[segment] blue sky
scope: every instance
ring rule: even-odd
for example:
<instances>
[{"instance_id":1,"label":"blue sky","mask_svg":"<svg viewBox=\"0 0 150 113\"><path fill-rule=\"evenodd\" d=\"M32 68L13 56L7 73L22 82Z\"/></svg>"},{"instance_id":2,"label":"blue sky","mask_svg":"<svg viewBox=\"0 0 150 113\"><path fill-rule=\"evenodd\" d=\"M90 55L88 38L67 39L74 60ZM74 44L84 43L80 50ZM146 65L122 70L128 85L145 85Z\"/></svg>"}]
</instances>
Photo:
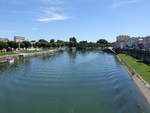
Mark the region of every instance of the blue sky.
<instances>
[{"instance_id":1,"label":"blue sky","mask_svg":"<svg viewBox=\"0 0 150 113\"><path fill-rule=\"evenodd\" d=\"M133 36L145 36L150 35L150 9L149 4L150 6L150 0L0 0L0 37L4 37L12 39L14 35L24 36L31 40L37 40L43 38L49 40L52 38L66 40L68 40L69 37L74 36L79 40L95 41L101 38L107 39L109 41L115 41L116 36L122 34L127 34Z\"/></svg>"}]
</instances>

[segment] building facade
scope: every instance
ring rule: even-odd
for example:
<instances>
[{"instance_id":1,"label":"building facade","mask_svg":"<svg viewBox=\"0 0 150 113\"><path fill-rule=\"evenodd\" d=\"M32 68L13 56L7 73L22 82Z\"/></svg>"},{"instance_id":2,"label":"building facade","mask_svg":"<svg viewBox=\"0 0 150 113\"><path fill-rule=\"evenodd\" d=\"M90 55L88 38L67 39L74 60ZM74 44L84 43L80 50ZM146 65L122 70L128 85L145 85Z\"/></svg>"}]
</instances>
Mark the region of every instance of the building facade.
<instances>
[{"instance_id":1,"label":"building facade","mask_svg":"<svg viewBox=\"0 0 150 113\"><path fill-rule=\"evenodd\" d=\"M143 38L144 48L146 49L150 49L150 36Z\"/></svg>"},{"instance_id":2,"label":"building facade","mask_svg":"<svg viewBox=\"0 0 150 113\"><path fill-rule=\"evenodd\" d=\"M14 36L14 41L17 42L21 42L25 41L25 37L18 36Z\"/></svg>"},{"instance_id":3,"label":"building facade","mask_svg":"<svg viewBox=\"0 0 150 113\"><path fill-rule=\"evenodd\" d=\"M10 41L6 38L0 38L0 42L7 42Z\"/></svg>"},{"instance_id":4,"label":"building facade","mask_svg":"<svg viewBox=\"0 0 150 113\"><path fill-rule=\"evenodd\" d=\"M138 39L136 38L130 38L127 43L127 47L130 48L135 48L136 47L138 43Z\"/></svg>"},{"instance_id":5,"label":"building facade","mask_svg":"<svg viewBox=\"0 0 150 113\"><path fill-rule=\"evenodd\" d=\"M121 35L117 37L117 39L116 43L117 41L116 48L125 49L137 49L150 50L150 36L144 37L132 37L125 35Z\"/></svg>"},{"instance_id":6,"label":"building facade","mask_svg":"<svg viewBox=\"0 0 150 113\"><path fill-rule=\"evenodd\" d=\"M117 37L117 46L115 47L119 48L124 49L127 47L127 43L130 38L130 36L126 35L120 35L118 36Z\"/></svg>"}]
</instances>

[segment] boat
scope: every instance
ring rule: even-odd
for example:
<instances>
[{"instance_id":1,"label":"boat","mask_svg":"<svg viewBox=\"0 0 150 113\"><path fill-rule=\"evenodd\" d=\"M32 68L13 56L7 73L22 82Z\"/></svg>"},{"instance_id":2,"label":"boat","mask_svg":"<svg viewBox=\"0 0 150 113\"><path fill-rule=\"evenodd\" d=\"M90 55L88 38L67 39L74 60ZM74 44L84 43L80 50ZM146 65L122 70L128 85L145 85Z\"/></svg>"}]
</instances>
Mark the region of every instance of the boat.
<instances>
[{"instance_id":1,"label":"boat","mask_svg":"<svg viewBox=\"0 0 150 113\"><path fill-rule=\"evenodd\" d=\"M7 60L4 58L0 58L0 63L7 63Z\"/></svg>"},{"instance_id":2,"label":"boat","mask_svg":"<svg viewBox=\"0 0 150 113\"><path fill-rule=\"evenodd\" d=\"M9 64L14 63L14 58L10 57L3 57L5 58L0 58L0 63L11 63Z\"/></svg>"},{"instance_id":3,"label":"boat","mask_svg":"<svg viewBox=\"0 0 150 113\"><path fill-rule=\"evenodd\" d=\"M11 63L9 64L14 63L14 58L10 57L7 57L7 59L6 57L7 63Z\"/></svg>"}]
</instances>

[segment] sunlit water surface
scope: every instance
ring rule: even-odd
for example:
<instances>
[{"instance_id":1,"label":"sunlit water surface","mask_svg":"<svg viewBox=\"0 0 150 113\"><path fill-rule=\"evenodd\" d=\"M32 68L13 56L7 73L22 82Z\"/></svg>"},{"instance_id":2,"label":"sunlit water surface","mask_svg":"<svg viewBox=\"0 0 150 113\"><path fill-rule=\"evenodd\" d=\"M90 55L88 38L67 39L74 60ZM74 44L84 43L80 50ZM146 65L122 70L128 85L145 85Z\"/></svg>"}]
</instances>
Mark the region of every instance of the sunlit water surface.
<instances>
[{"instance_id":1,"label":"sunlit water surface","mask_svg":"<svg viewBox=\"0 0 150 113\"><path fill-rule=\"evenodd\" d=\"M149 106L146 101L144 97L131 79L127 72L114 56L109 54L104 53L95 51L90 52L66 52L58 53L52 56L43 56L23 59L15 62L15 64L1 64L0 67L0 113L150 113Z\"/></svg>"}]
</instances>

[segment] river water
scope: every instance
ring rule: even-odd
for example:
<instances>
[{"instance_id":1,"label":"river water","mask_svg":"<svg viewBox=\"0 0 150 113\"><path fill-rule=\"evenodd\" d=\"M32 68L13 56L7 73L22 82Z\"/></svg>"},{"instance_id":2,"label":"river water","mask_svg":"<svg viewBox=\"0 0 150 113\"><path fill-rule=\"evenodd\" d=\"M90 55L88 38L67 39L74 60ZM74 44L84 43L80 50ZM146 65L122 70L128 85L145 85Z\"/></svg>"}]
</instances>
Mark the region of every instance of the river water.
<instances>
[{"instance_id":1,"label":"river water","mask_svg":"<svg viewBox=\"0 0 150 113\"><path fill-rule=\"evenodd\" d=\"M150 109L144 97L131 79L129 75L122 65L118 61L115 56L109 54L96 51L87 51L81 52L64 52L58 53L52 56L44 56L28 58L16 61L14 64L1 64L0 67L0 113L150 113Z\"/></svg>"}]
</instances>

